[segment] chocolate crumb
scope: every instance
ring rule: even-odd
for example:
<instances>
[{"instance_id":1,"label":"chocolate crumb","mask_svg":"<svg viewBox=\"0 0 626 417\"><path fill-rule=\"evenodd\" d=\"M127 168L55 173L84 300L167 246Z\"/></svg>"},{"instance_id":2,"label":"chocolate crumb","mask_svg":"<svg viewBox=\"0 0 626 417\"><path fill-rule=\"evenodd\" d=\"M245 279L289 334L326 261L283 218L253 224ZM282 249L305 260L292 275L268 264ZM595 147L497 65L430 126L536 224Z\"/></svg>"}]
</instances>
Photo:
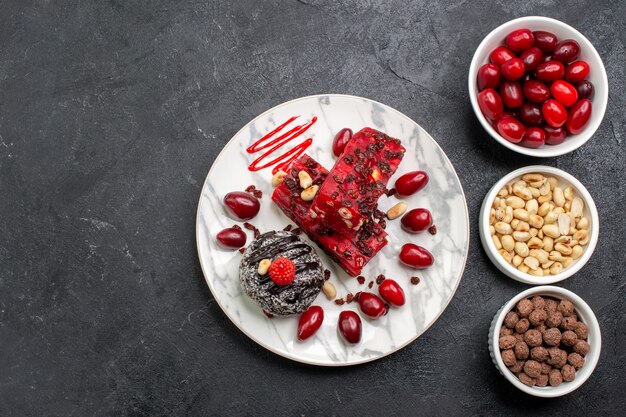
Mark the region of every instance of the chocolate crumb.
<instances>
[{"instance_id":1,"label":"chocolate crumb","mask_svg":"<svg viewBox=\"0 0 626 417\"><path fill-rule=\"evenodd\" d=\"M248 185L250 186L246 187L245 191L249 193L254 193L254 192L256 189L255 185Z\"/></svg>"},{"instance_id":2,"label":"chocolate crumb","mask_svg":"<svg viewBox=\"0 0 626 417\"><path fill-rule=\"evenodd\" d=\"M360 275L360 276L357 277L357 280L360 285L363 285L365 282L365 277Z\"/></svg>"},{"instance_id":3,"label":"chocolate crumb","mask_svg":"<svg viewBox=\"0 0 626 417\"><path fill-rule=\"evenodd\" d=\"M420 278L416 276L412 276L410 280L412 285L418 285L420 282Z\"/></svg>"},{"instance_id":4,"label":"chocolate crumb","mask_svg":"<svg viewBox=\"0 0 626 417\"><path fill-rule=\"evenodd\" d=\"M260 232L259 230L255 228L253 232L254 237L255 239L259 237L261 233Z\"/></svg>"},{"instance_id":5,"label":"chocolate crumb","mask_svg":"<svg viewBox=\"0 0 626 417\"><path fill-rule=\"evenodd\" d=\"M390 197L396 194L396 189L394 188L390 188L392 189L388 189L386 192L387 197Z\"/></svg>"},{"instance_id":6,"label":"chocolate crumb","mask_svg":"<svg viewBox=\"0 0 626 417\"><path fill-rule=\"evenodd\" d=\"M239 249L239 251L242 255L245 251L247 249L244 247L243 247Z\"/></svg>"},{"instance_id":7,"label":"chocolate crumb","mask_svg":"<svg viewBox=\"0 0 626 417\"><path fill-rule=\"evenodd\" d=\"M330 279L331 275L331 271L327 269L325 269L324 272L324 280L326 281Z\"/></svg>"},{"instance_id":8,"label":"chocolate crumb","mask_svg":"<svg viewBox=\"0 0 626 417\"><path fill-rule=\"evenodd\" d=\"M348 293L346 296L346 301L347 303L351 303L353 301L354 297L355 296L351 293Z\"/></svg>"},{"instance_id":9,"label":"chocolate crumb","mask_svg":"<svg viewBox=\"0 0 626 417\"><path fill-rule=\"evenodd\" d=\"M334 300L335 304L340 305L346 304L344 303L346 302L342 299L338 299Z\"/></svg>"},{"instance_id":10,"label":"chocolate crumb","mask_svg":"<svg viewBox=\"0 0 626 417\"><path fill-rule=\"evenodd\" d=\"M370 288L370 290L373 286L374 282L372 281L371 280L368 284L368 288Z\"/></svg>"},{"instance_id":11,"label":"chocolate crumb","mask_svg":"<svg viewBox=\"0 0 626 417\"><path fill-rule=\"evenodd\" d=\"M296 229L295 227L292 231L292 233L295 235L300 235L301 233L301 229L296 227Z\"/></svg>"},{"instance_id":12,"label":"chocolate crumb","mask_svg":"<svg viewBox=\"0 0 626 417\"><path fill-rule=\"evenodd\" d=\"M376 279L376 284L379 285L383 282L386 278L384 274L379 274Z\"/></svg>"},{"instance_id":13,"label":"chocolate crumb","mask_svg":"<svg viewBox=\"0 0 626 417\"><path fill-rule=\"evenodd\" d=\"M246 229L253 231L257 228L256 227L250 223L248 222L244 222L243 225Z\"/></svg>"},{"instance_id":14,"label":"chocolate crumb","mask_svg":"<svg viewBox=\"0 0 626 417\"><path fill-rule=\"evenodd\" d=\"M233 229L242 230L242 229L238 224L237 226L236 224L232 226Z\"/></svg>"},{"instance_id":15,"label":"chocolate crumb","mask_svg":"<svg viewBox=\"0 0 626 417\"><path fill-rule=\"evenodd\" d=\"M266 317L270 319L274 317L273 314L270 313L264 310L263 309L263 313L264 313Z\"/></svg>"},{"instance_id":16,"label":"chocolate crumb","mask_svg":"<svg viewBox=\"0 0 626 417\"><path fill-rule=\"evenodd\" d=\"M254 197L258 198L258 199L262 198L263 194L264 193L260 190L253 190L253 193Z\"/></svg>"},{"instance_id":17,"label":"chocolate crumb","mask_svg":"<svg viewBox=\"0 0 626 417\"><path fill-rule=\"evenodd\" d=\"M435 235L437 233L437 229L436 225L432 225L428 230L431 235Z\"/></svg>"},{"instance_id":18,"label":"chocolate crumb","mask_svg":"<svg viewBox=\"0 0 626 417\"><path fill-rule=\"evenodd\" d=\"M283 231L291 231L291 230L293 226L294 225L289 224L283 228Z\"/></svg>"}]
</instances>

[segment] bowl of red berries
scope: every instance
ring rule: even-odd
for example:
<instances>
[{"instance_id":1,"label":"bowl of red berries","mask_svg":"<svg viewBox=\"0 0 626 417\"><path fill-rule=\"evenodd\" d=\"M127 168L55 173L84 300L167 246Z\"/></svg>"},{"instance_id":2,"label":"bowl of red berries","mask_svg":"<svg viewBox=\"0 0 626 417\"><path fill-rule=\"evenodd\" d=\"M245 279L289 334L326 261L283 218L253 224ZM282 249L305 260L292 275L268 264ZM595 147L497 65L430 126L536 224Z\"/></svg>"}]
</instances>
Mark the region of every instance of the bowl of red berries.
<instances>
[{"instance_id":1,"label":"bowl of red berries","mask_svg":"<svg viewBox=\"0 0 626 417\"><path fill-rule=\"evenodd\" d=\"M477 49L471 62L468 81L470 99L476 115L487 132L500 143L516 152L537 157L552 157L568 153L580 147L592 137L602 121L608 101L608 82L606 72L600 56L588 39L575 29L565 23L546 17L530 16L512 20L498 27L486 36Z\"/></svg>"}]
</instances>

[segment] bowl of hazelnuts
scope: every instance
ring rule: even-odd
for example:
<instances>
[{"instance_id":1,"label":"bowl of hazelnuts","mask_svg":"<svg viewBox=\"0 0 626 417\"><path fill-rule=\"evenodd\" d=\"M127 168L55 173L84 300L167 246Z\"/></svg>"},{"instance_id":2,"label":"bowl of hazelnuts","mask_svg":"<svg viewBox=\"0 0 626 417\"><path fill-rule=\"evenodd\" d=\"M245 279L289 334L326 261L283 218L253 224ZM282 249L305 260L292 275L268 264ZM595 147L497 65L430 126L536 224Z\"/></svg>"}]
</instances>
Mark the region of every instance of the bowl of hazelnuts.
<instances>
[{"instance_id":1,"label":"bowl of hazelnuts","mask_svg":"<svg viewBox=\"0 0 626 417\"><path fill-rule=\"evenodd\" d=\"M590 376L595 368L599 358L601 346L601 337L599 325L593 311L579 296L568 290L553 286L540 286L523 291L504 305L495 316L489 331L489 349L492 360L502 375L520 390L537 397L556 397L568 394L581 386Z\"/></svg>"}]
</instances>

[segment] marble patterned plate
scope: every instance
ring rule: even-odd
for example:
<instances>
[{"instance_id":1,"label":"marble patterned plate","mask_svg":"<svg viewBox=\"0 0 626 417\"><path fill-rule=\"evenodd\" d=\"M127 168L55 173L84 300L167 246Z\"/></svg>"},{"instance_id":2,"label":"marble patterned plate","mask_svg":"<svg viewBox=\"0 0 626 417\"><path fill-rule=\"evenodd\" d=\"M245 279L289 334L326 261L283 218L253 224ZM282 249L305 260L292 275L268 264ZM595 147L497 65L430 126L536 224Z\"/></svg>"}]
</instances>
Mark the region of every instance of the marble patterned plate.
<instances>
[{"instance_id":1,"label":"marble patterned plate","mask_svg":"<svg viewBox=\"0 0 626 417\"><path fill-rule=\"evenodd\" d=\"M203 187L198 207L196 228L198 253L204 276L215 299L228 317L245 334L264 347L277 354L299 362L327 366L353 365L379 359L402 348L417 338L435 322L451 300L461 280L469 246L469 224L467 207L460 181L446 155L429 134L407 116L387 106L368 99L343 95L317 95L298 99L276 106L257 117L238 132L223 149L210 170ZM386 316L374 321L363 319L363 335L360 344L348 345L342 341L337 331L338 314L345 309L358 310L357 302L339 306L320 293L315 303L324 307L325 319L319 331L304 343L296 340L297 317L267 319L261 310L243 291L238 278L238 268L241 257L239 251L225 251L216 246L215 236L220 230L238 223L228 217L222 203L223 196L230 191L241 190L252 184L263 191L260 214L250 221L263 232L283 228L292 222L271 202L271 168L255 172L248 171L248 166L260 154L248 154L246 148L293 116L300 116L292 123L300 125L317 117L317 121L293 145L312 137L313 142L306 152L330 170L334 163L331 146L335 133L345 126L355 131L367 126L375 128L401 139L407 151L396 175L390 180L391 185L400 174L419 169L427 171L430 177L428 185L418 193L403 200L411 207L424 207L431 210L438 230L435 236L427 232L412 236L400 230L399 220L388 221L389 244L365 267L362 274L367 278L365 285L359 285L355 278L351 278L322 252L317 250L326 268L332 271L332 281L337 288L339 297L367 289L367 283L381 273L398 281L405 291L407 302L402 308L392 308ZM398 263L398 254L402 244L412 241L429 249L436 259L434 265L423 271L412 270ZM397 202L397 198L382 196L378 206L385 211ZM410 276L419 276L421 281L417 286L410 283ZM376 292L376 283L371 291Z\"/></svg>"}]
</instances>

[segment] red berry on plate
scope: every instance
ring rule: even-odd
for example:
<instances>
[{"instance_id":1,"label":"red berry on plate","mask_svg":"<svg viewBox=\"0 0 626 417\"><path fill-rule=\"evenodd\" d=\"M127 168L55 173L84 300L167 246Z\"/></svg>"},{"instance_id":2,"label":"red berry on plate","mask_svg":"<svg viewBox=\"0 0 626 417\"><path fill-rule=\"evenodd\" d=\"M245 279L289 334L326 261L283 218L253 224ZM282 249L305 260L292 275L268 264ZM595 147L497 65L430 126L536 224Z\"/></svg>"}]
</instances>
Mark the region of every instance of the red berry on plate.
<instances>
[{"instance_id":1,"label":"red berry on plate","mask_svg":"<svg viewBox=\"0 0 626 417\"><path fill-rule=\"evenodd\" d=\"M519 29L512 32L506 37L505 42L506 46L511 50L515 52L520 52L528 49L532 47L534 43L534 37L532 32L528 29Z\"/></svg>"},{"instance_id":2,"label":"red berry on plate","mask_svg":"<svg viewBox=\"0 0 626 417\"><path fill-rule=\"evenodd\" d=\"M480 67L478 71L477 77L477 81L479 92L487 88L492 88L494 89L498 87L500 82L500 71L499 67L493 64L488 63Z\"/></svg>"},{"instance_id":3,"label":"red berry on plate","mask_svg":"<svg viewBox=\"0 0 626 417\"><path fill-rule=\"evenodd\" d=\"M277 284L282 286L290 284L294 281L296 270L295 264L289 259L284 257L280 257L273 261L270 266L268 273L271 280Z\"/></svg>"},{"instance_id":4,"label":"red berry on plate","mask_svg":"<svg viewBox=\"0 0 626 417\"><path fill-rule=\"evenodd\" d=\"M430 266L434 263L434 258L430 252L421 246L410 243L408 243L402 246L399 258L402 263L410 267L417 269L422 269L426 268Z\"/></svg>"},{"instance_id":5,"label":"red berry on plate","mask_svg":"<svg viewBox=\"0 0 626 417\"><path fill-rule=\"evenodd\" d=\"M552 82L563 78L565 72L563 63L558 61L553 60L545 62L536 67L535 73L536 77L541 81L546 82Z\"/></svg>"},{"instance_id":6,"label":"red berry on plate","mask_svg":"<svg viewBox=\"0 0 626 417\"><path fill-rule=\"evenodd\" d=\"M361 320L359 316L355 311L347 310L343 311L339 314L338 325L338 329L343 338L349 343L354 344L358 343L360 341L362 333L362 327Z\"/></svg>"},{"instance_id":7,"label":"red berry on plate","mask_svg":"<svg viewBox=\"0 0 626 417\"><path fill-rule=\"evenodd\" d=\"M362 313L367 317L371 319L376 319L386 314L388 310L387 306L385 304L381 298L374 294L369 292L361 292L358 297L358 302Z\"/></svg>"},{"instance_id":8,"label":"red berry on plate","mask_svg":"<svg viewBox=\"0 0 626 417\"><path fill-rule=\"evenodd\" d=\"M532 47L521 54L520 58L525 65L527 72L533 71L539 64L543 63L544 55L542 51L537 47Z\"/></svg>"},{"instance_id":9,"label":"red berry on plate","mask_svg":"<svg viewBox=\"0 0 626 417\"><path fill-rule=\"evenodd\" d=\"M567 118L567 111L563 105L559 102L553 99L549 99L543 104L542 109L543 118L547 124L553 127L560 127L566 122Z\"/></svg>"},{"instance_id":10,"label":"red berry on plate","mask_svg":"<svg viewBox=\"0 0 626 417\"><path fill-rule=\"evenodd\" d=\"M526 69L524 64L521 59L517 58L513 58L503 64L500 69L503 77L509 80L514 81L522 78L524 74Z\"/></svg>"},{"instance_id":11,"label":"red berry on plate","mask_svg":"<svg viewBox=\"0 0 626 417\"><path fill-rule=\"evenodd\" d=\"M536 127L527 127L523 140L519 144L519 145L530 148L539 148L545 144L545 132L543 129Z\"/></svg>"},{"instance_id":12,"label":"red berry on plate","mask_svg":"<svg viewBox=\"0 0 626 417\"><path fill-rule=\"evenodd\" d=\"M578 93L575 87L571 84L566 81L561 80L557 80L551 85L550 90L553 98L558 101L566 107L570 107L574 105L578 100Z\"/></svg>"},{"instance_id":13,"label":"red berry on plate","mask_svg":"<svg viewBox=\"0 0 626 417\"><path fill-rule=\"evenodd\" d=\"M353 133L351 129L347 128L343 128L338 132L334 138L333 142L332 147L333 154L337 157L341 156L348 142L352 139Z\"/></svg>"},{"instance_id":14,"label":"red berry on plate","mask_svg":"<svg viewBox=\"0 0 626 417\"><path fill-rule=\"evenodd\" d=\"M567 66L565 70L565 79L572 84L576 84L584 80L588 76L590 72L590 68L588 64L584 61L575 61Z\"/></svg>"},{"instance_id":15,"label":"red berry on plate","mask_svg":"<svg viewBox=\"0 0 626 417\"><path fill-rule=\"evenodd\" d=\"M530 80L525 82L523 86L523 92L526 99L534 103L542 103L550 97L550 91L546 85L540 81L534 80Z\"/></svg>"},{"instance_id":16,"label":"red berry on plate","mask_svg":"<svg viewBox=\"0 0 626 417\"><path fill-rule=\"evenodd\" d=\"M520 142L523 138L525 131L524 125L517 120L513 118L509 117L504 117L497 121L496 129L501 136L510 142L515 143Z\"/></svg>"},{"instance_id":17,"label":"red berry on plate","mask_svg":"<svg viewBox=\"0 0 626 417\"><path fill-rule=\"evenodd\" d=\"M321 326L324 319L324 312L321 306L311 306L302 314L299 320L297 330L297 336L298 340L305 340L315 334Z\"/></svg>"},{"instance_id":18,"label":"red berry on plate","mask_svg":"<svg viewBox=\"0 0 626 417\"><path fill-rule=\"evenodd\" d=\"M257 198L246 192L237 192L229 192L224 198L224 203L230 215L239 220L248 220L257 215L260 209L260 203Z\"/></svg>"},{"instance_id":19,"label":"red berry on plate","mask_svg":"<svg viewBox=\"0 0 626 417\"><path fill-rule=\"evenodd\" d=\"M533 103L527 102L522 105L519 111L519 119L524 125L529 126L539 126L543 121L541 109L540 105Z\"/></svg>"},{"instance_id":20,"label":"red berry on plate","mask_svg":"<svg viewBox=\"0 0 626 417\"><path fill-rule=\"evenodd\" d=\"M558 40L556 36L552 33L544 31L534 31L533 33L535 41L534 45L545 53L553 52L556 47Z\"/></svg>"},{"instance_id":21,"label":"red berry on plate","mask_svg":"<svg viewBox=\"0 0 626 417\"><path fill-rule=\"evenodd\" d=\"M395 187L397 195L406 197L411 195L417 192L425 187L429 180L428 174L423 171L414 171L405 174L398 178L395 183Z\"/></svg>"},{"instance_id":22,"label":"red berry on plate","mask_svg":"<svg viewBox=\"0 0 626 417\"><path fill-rule=\"evenodd\" d=\"M571 109L566 123L566 127L567 131L571 134L577 134L581 132L586 126L590 118L592 110L592 104L590 100L586 99L582 99L574 105Z\"/></svg>"},{"instance_id":23,"label":"red berry on plate","mask_svg":"<svg viewBox=\"0 0 626 417\"><path fill-rule=\"evenodd\" d=\"M429 210L422 208L417 208L411 210L404 214L401 220L401 226L403 230L409 233L417 233L425 230L429 228L433 223L432 216Z\"/></svg>"},{"instance_id":24,"label":"red berry on plate","mask_svg":"<svg viewBox=\"0 0 626 417\"><path fill-rule=\"evenodd\" d=\"M560 127L556 128L549 126L544 126L545 138L545 143L549 145L557 145L565 141L566 137L566 132L564 127Z\"/></svg>"},{"instance_id":25,"label":"red berry on plate","mask_svg":"<svg viewBox=\"0 0 626 417\"><path fill-rule=\"evenodd\" d=\"M578 91L579 99L588 98L590 97L593 92L593 85L590 81L586 80L584 80L576 85L577 91Z\"/></svg>"},{"instance_id":26,"label":"red berry on plate","mask_svg":"<svg viewBox=\"0 0 626 417\"><path fill-rule=\"evenodd\" d=\"M226 228L221 231L216 235L216 239L219 245L224 248L233 250L238 249L244 246L246 242L247 238L245 233L241 229L235 228Z\"/></svg>"},{"instance_id":27,"label":"red berry on plate","mask_svg":"<svg viewBox=\"0 0 626 417\"><path fill-rule=\"evenodd\" d=\"M490 54L490 59L491 63L496 64L494 65L500 66L510 59L516 58L516 55L512 51L507 48L503 46L499 46L493 50Z\"/></svg>"},{"instance_id":28,"label":"red berry on plate","mask_svg":"<svg viewBox=\"0 0 626 417\"><path fill-rule=\"evenodd\" d=\"M567 63L575 61L578 56L580 52L580 46L577 41L571 39L567 39L557 44L555 49L552 55L554 59L563 63Z\"/></svg>"},{"instance_id":29,"label":"red berry on plate","mask_svg":"<svg viewBox=\"0 0 626 417\"><path fill-rule=\"evenodd\" d=\"M504 105L508 108L516 108L520 107L523 103L523 96L522 89L519 82L514 81L504 80L500 87L500 94Z\"/></svg>"},{"instance_id":30,"label":"red berry on plate","mask_svg":"<svg viewBox=\"0 0 626 417\"><path fill-rule=\"evenodd\" d=\"M501 99L497 92L493 88L489 88L480 92L478 96L478 103L481 110L484 116L488 119L492 121L496 121L502 116L503 108L503 104Z\"/></svg>"},{"instance_id":31,"label":"red berry on plate","mask_svg":"<svg viewBox=\"0 0 626 417\"><path fill-rule=\"evenodd\" d=\"M404 292L400 286L397 282L391 279L386 279L379 285L378 289L379 293L384 300L391 305L395 307L399 307L405 304L405 297Z\"/></svg>"}]
</instances>

